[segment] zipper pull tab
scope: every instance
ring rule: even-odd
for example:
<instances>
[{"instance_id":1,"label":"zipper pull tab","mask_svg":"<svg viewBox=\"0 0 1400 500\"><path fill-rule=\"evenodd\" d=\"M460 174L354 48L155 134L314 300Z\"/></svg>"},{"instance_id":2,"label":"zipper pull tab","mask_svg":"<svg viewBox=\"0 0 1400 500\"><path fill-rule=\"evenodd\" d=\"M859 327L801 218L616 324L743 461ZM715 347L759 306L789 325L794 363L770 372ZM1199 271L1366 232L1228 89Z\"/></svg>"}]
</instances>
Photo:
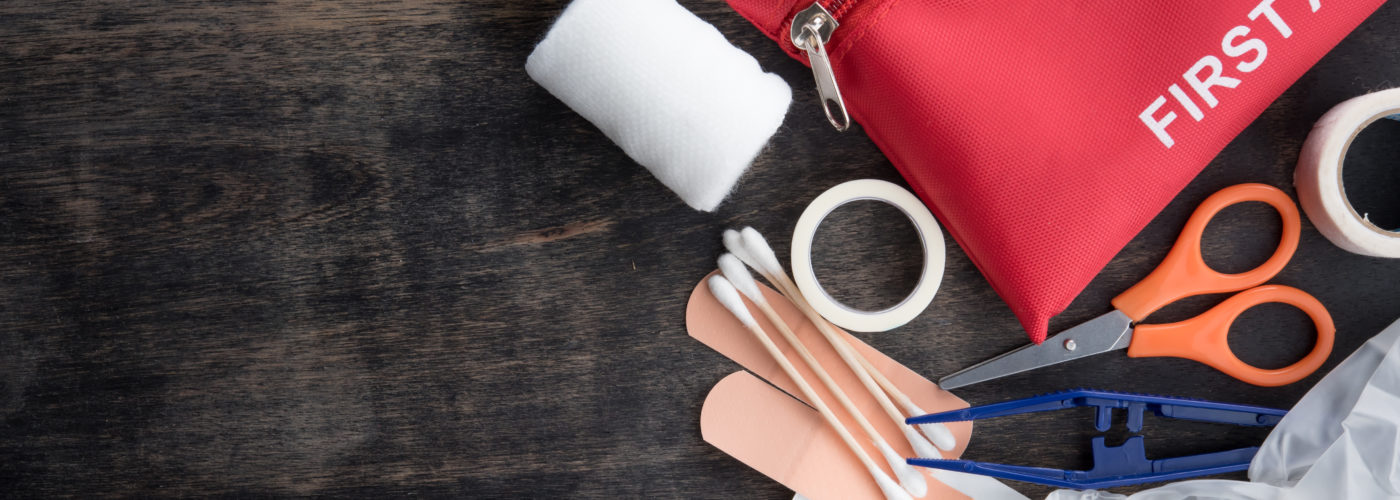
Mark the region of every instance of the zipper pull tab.
<instances>
[{"instance_id":1,"label":"zipper pull tab","mask_svg":"<svg viewBox=\"0 0 1400 500\"><path fill-rule=\"evenodd\" d=\"M806 51L813 71L821 104L830 123L840 132L849 129L850 121L825 48L825 44L830 41L830 37L839 24L831 14L817 2L812 6L798 13L793 20L791 27L791 40L796 47Z\"/></svg>"}]
</instances>

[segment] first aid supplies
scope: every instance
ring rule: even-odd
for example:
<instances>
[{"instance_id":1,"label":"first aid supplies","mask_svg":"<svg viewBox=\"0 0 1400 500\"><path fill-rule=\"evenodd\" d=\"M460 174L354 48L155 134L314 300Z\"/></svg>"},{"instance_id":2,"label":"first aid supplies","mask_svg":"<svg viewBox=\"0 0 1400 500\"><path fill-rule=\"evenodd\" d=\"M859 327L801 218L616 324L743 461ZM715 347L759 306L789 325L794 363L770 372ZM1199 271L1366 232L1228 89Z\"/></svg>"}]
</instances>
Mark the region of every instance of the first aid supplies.
<instances>
[{"instance_id":1,"label":"first aid supplies","mask_svg":"<svg viewBox=\"0 0 1400 500\"><path fill-rule=\"evenodd\" d=\"M715 28L671 0L574 0L527 59L525 67L530 77L597 127L692 208L704 211L715 210L784 120L792 91L780 76L763 72L754 58L730 44Z\"/></svg>"}]
</instances>

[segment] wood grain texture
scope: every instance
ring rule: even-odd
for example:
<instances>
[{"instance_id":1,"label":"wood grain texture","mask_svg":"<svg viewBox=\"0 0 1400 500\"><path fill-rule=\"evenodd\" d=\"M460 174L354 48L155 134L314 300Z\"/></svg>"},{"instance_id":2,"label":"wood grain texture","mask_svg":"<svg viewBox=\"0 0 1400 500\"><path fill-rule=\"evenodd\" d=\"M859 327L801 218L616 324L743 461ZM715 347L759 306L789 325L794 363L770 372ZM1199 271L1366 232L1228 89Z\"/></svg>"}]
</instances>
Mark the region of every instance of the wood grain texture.
<instances>
[{"instance_id":1,"label":"wood grain texture","mask_svg":"<svg viewBox=\"0 0 1400 500\"><path fill-rule=\"evenodd\" d=\"M706 391L736 366L687 337L682 321L687 294L721 251L720 230L750 224L767 233L783 255L791 226L811 198L840 181L870 177L902 181L860 130L837 135L817 110L808 72L719 1L682 1L794 87L796 102L785 123L718 214L692 212L592 126L526 77L523 62L565 1L292 1L175 3L137 0L0 3L0 491L5 498L233 496L787 498L789 492L700 441L697 414ZM1222 187L1251 180L1289 189L1297 150L1315 119L1341 99L1400 83L1400 5L1391 2L1366 22L1247 129L1052 324L1053 331L1103 313L1107 299L1151 270L1199 199ZM954 244L942 290L929 311L899 331L864 336L871 344L932 378L1025 342L1013 316ZM1294 403L1318 377L1277 390L1250 387L1187 361L1109 357L967 388L959 395L980 404L1079 385L1280 406ZM1328 368L1400 314L1400 262L1345 254L1306 225L1298 257L1276 281L1308 290L1327 304L1339 324L1338 346ZM822 251L822 275L875 303L897 298L899 273L871 273L869 255L885 254L892 263L918 259L896 221L854 213L840 216L823 241L864 251ZM1087 416L1011 421L980 426L968 457L1005 462L1086 467ZM1228 267L1269 253L1268 216L1241 209L1221 216L1205 245ZM1309 330L1285 309L1251 313L1236 331L1262 363L1286 361ZM1260 432L1161 424L1149 438L1149 453L1181 454L1255 442ZM1394 173L1360 178L1381 211L1398 214ZM1393 135L1357 152L1357 162L1393 164ZM1162 319L1187 317L1220 299L1212 296L1163 312ZM1026 221L1028 238L1054 221ZM1016 485L1038 496L1047 489Z\"/></svg>"}]
</instances>

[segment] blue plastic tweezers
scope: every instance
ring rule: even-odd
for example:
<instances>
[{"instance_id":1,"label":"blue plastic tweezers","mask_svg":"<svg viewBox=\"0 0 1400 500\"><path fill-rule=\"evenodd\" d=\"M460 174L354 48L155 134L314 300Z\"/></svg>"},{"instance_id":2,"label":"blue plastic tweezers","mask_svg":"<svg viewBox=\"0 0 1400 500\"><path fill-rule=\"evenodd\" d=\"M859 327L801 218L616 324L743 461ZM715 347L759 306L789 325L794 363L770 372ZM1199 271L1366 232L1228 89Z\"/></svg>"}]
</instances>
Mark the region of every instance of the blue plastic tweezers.
<instances>
[{"instance_id":1,"label":"blue plastic tweezers","mask_svg":"<svg viewBox=\"0 0 1400 500\"><path fill-rule=\"evenodd\" d=\"M965 460L911 458L906 461L911 465L963 472L1066 488L1095 489L1173 480L1198 476L1246 470L1259 447L1249 447L1219 452L1152 460L1146 459L1143 435L1130 436L1121 446L1105 446L1105 436L1092 437L1093 468L1087 471L1008 465ZM1136 434L1142 430L1144 410L1150 410L1159 417L1250 426L1274 426L1287 414L1285 410L1182 398L1082 389L1077 389L999 403L907 418L906 424L945 423L1081 407L1096 407L1095 427L1100 433L1110 429L1113 409L1127 409L1127 429Z\"/></svg>"}]
</instances>

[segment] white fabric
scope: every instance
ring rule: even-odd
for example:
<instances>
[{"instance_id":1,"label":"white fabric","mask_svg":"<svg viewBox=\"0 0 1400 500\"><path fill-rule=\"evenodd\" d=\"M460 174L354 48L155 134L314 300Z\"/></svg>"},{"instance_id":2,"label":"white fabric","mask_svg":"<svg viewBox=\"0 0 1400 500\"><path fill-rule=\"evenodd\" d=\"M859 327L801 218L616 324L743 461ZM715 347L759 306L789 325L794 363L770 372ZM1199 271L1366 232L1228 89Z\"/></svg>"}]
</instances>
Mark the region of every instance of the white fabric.
<instances>
[{"instance_id":1,"label":"white fabric","mask_svg":"<svg viewBox=\"0 0 1400 500\"><path fill-rule=\"evenodd\" d=\"M1028 497L1021 494L1011 487L993 477L938 469L931 469L933 475L941 482L959 491L973 500L1028 500Z\"/></svg>"},{"instance_id":2,"label":"white fabric","mask_svg":"<svg viewBox=\"0 0 1400 500\"><path fill-rule=\"evenodd\" d=\"M713 212L782 122L791 101L791 90L779 76L763 72L753 57L729 44L722 34L672 0L574 0L527 60L526 71L534 80L597 127L694 209Z\"/></svg>"},{"instance_id":3,"label":"white fabric","mask_svg":"<svg viewBox=\"0 0 1400 500\"><path fill-rule=\"evenodd\" d=\"M1053 500L1262 499L1279 500L1346 499L1400 499L1400 407L1400 320L1364 344L1309 391L1270 434L1251 463L1248 482L1225 480L1197 480L1174 483L1128 496L1096 491L1058 490L1046 497Z\"/></svg>"},{"instance_id":4,"label":"white fabric","mask_svg":"<svg viewBox=\"0 0 1400 500\"><path fill-rule=\"evenodd\" d=\"M937 469L924 469L931 473L941 482L974 500L1027 500L1028 497L1021 494L1009 486L992 477ZM792 500L810 500L799 493L795 492Z\"/></svg>"}]
</instances>

